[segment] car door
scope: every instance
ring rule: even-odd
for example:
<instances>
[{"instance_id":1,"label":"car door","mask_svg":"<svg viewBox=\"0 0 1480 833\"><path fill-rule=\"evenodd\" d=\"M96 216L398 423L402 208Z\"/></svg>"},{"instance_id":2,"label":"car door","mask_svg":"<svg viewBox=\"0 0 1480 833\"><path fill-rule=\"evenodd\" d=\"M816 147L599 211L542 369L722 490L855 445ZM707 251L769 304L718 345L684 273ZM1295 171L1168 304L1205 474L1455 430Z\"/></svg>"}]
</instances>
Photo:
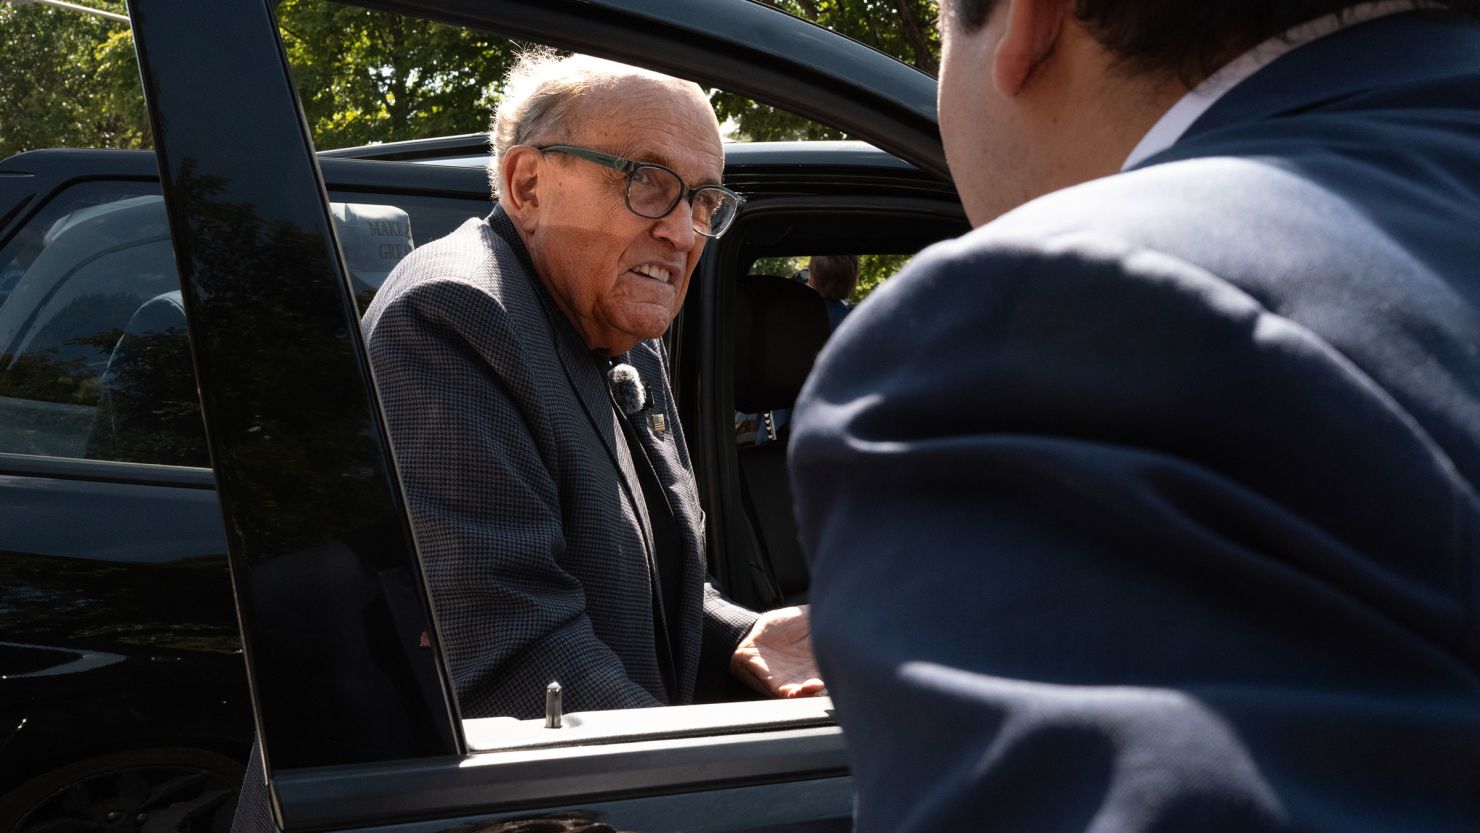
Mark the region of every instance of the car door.
<instances>
[{"instance_id":1,"label":"car door","mask_svg":"<svg viewBox=\"0 0 1480 833\"><path fill-rule=\"evenodd\" d=\"M222 514L257 725L277 819L286 830L347 830L387 826L426 831L472 826L480 830L572 829L761 831L846 829L852 801L843 743L823 700L672 708L588 716L556 730L502 718L460 721L358 326L358 304L334 228L323 179L284 58L269 0L131 0L130 7ZM861 46L755 3L694 0L685 3L426 0L362 4L481 28L651 67L768 101L863 136L936 178L946 173L934 122L934 82Z\"/></svg>"},{"instance_id":2,"label":"car door","mask_svg":"<svg viewBox=\"0 0 1480 833\"><path fill-rule=\"evenodd\" d=\"M0 796L0 831L35 831L69 823L176 816L179 830L227 830L253 733L219 504L209 463L157 163L149 151L63 149L31 151L0 161L0 487ZM486 177L479 170L337 159L324 162L333 216L360 306L413 240L439 237L488 205Z\"/></svg>"}]
</instances>

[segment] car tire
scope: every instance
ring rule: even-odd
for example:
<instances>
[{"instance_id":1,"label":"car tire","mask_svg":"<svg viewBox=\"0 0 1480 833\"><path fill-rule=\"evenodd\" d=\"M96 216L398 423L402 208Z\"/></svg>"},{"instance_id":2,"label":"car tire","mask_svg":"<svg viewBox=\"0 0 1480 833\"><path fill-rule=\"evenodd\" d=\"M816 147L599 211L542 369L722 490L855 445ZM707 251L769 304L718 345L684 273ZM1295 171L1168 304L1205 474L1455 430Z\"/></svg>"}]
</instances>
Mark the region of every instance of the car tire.
<instances>
[{"instance_id":1,"label":"car tire","mask_svg":"<svg viewBox=\"0 0 1480 833\"><path fill-rule=\"evenodd\" d=\"M245 764L216 752L185 748L162 748L116 753L83 760L33 778L0 798L0 833L177 833L229 833Z\"/></svg>"}]
</instances>

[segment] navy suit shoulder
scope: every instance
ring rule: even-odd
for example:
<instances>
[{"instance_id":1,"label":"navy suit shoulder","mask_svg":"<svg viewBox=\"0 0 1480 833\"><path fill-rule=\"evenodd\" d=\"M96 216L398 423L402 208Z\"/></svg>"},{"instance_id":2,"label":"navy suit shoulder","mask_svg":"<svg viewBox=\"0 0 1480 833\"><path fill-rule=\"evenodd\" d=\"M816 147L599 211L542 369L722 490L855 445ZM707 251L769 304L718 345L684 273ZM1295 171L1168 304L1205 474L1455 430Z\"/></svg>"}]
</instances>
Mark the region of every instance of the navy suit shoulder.
<instances>
[{"instance_id":1,"label":"navy suit shoulder","mask_svg":"<svg viewBox=\"0 0 1480 833\"><path fill-rule=\"evenodd\" d=\"M921 255L856 310L825 349L798 404L791 451L803 543L813 562L813 637L854 757L860 833L948 829L1470 831L1480 819L1480 313L1480 177L1480 114L1469 59L1428 55L1404 70L1352 62L1343 34L1291 53L1301 77L1325 77L1325 94L1293 101L1279 61L1177 146L1139 170L1058 192ZM1416 42L1413 19L1352 28L1350 38ZM1480 27L1445 23L1434 43L1480 47Z\"/></svg>"}]
</instances>

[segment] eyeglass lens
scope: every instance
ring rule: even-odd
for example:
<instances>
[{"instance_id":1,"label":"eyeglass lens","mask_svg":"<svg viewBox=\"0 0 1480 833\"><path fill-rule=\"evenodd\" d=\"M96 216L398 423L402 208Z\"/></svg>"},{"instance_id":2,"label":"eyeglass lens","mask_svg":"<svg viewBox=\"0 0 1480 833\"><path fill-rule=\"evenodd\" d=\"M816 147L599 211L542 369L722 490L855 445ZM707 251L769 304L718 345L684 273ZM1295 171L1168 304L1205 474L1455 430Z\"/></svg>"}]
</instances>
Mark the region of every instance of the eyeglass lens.
<instances>
[{"instance_id":1,"label":"eyeglass lens","mask_svg":"<svg viewBox=\"0 0 1480 833\"><path fill-rule=\"evenodd\" d=\"M684 185L676 173L657 166L639 166L629 173L627 192L628 206L638 214L651 218L666 216L683 194ZM734 196L720 188L698 188L692 197L691 213L695 230L703 234L714 236L723 232L735 215L739 203Z\"/></svg>"}]
</instances>

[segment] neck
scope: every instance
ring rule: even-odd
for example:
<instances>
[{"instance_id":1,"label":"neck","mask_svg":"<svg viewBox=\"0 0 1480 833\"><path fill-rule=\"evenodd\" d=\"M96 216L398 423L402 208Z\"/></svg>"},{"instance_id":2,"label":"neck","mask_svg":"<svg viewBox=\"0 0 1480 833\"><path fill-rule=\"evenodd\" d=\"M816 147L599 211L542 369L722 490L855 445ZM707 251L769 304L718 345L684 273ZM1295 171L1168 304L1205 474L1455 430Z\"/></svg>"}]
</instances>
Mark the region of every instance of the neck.
<instances>
[{"instance_id":1,"label":"neck","mask_svg":"<svg viewBox=\"0 0 1480 833\"><path fill-rule=\"evenodd\" d=\"M572 333L583 342L589 352L600 357L617 357L629 352L640 340L634 339L610 346L592 344L580 322L559 291L549 284L533 255L534 249L529 232L514 221L503 202L499 202L490 219L494 231L510 245L533 284L537 286L536 291L544 304L547 318L558 330L561 326L556 318L568 324Z\"/></svg>"},{"instance_id":2,"label":"neck","mask_svg":"<svg viewBox=\"0 0 1480 833\"><path fill-rule=\"evenodd\" d=\"M1039 134L1045 137L1045 193L1117 173L1134 148L1168 110L1188 92L1188 87L1174 77L1133 76L1120 67L1108 66L1101 70L1095 82L1075 86L1054 99L1051 109L1039 115Z\"/></svg>"}]
</instances>

